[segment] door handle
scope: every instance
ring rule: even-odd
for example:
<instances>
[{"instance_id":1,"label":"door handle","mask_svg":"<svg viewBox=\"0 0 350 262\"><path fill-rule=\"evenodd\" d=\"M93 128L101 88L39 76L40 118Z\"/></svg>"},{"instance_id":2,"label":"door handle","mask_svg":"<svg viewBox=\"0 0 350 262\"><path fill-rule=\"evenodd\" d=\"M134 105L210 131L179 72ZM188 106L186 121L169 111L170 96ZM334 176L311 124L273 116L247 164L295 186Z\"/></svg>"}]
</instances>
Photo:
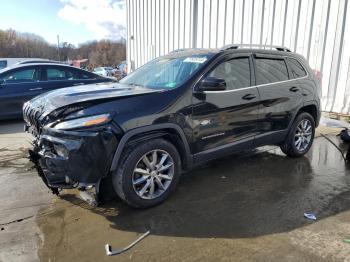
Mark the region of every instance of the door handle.
<instances>
[{"instance_id":1,"label":"door handle","mask_svg":"<svg viewBox=\"0 0 350 262\"><path fill-rule=\"evenodd\" d=\"M292 92L296 92L300 90L300 88L293 86L295 87L291 87L289 90Z\"/></svg>"},{"instance_id":2,"label":"door handle","mask_svg":"<svg viewBox=\"0 0 350 262\"><path fill-rule=\"evenodd\" d=\"M243 96L242 99L247 100L251 100L257 97L253 94L247 94Z\"/></svg>"},{"instance_id":3,"label":"door handle","mask_svg":"<svg viewBox=\"0 0 350 262\"><path fill-rule=\"evenodd\" d=\"M85 83L76 83L74 84L72 85L74 86L83 85Z\"/></svg>"},{"instance_id":4,"label":"door handle","mask_svg":"<svg viewBox=\"0 0 350 262\"><path fill-rule=\"evenodd\" d=\"M38 88L34 88L28 89L31 91L42 90L44 88L39 87Z\"/></svg>"}]
</instances>

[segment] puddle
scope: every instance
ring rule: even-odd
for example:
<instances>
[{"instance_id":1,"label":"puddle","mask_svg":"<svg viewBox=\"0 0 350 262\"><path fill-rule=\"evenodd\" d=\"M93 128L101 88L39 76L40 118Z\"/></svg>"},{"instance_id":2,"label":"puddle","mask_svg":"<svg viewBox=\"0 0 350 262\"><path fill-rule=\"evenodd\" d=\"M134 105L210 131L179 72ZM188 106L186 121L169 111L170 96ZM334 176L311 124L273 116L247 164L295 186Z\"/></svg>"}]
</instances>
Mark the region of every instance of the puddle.
<instances>
[{"instance_id":1,"label":"puddle","mask_svg":"<svg viewBox=\"0 0 350 262\"><path fill-rule=\"evenodd\" d=\"M278 148L267 151L261 149L255 154L242 156L232 156L212 162L205 167L197 169L182 177L178 189L169 200L157 207L141 211L132 209L122 204L118 204L118 215L106 216L116 229L128 231L144 232L150 228L153 234L184 237L250 237L288 231L302 226L311 223L303 218L304 212L313 212L320 219L330 216L350 208L350 171L339 151L330 143L321 137L316 139L310 152L304 158L289 158L282 154ZM333 135L332 141L339 143L337 138ZM343 146L343 151L348 148Z\"/></svg>"}]
</instances>

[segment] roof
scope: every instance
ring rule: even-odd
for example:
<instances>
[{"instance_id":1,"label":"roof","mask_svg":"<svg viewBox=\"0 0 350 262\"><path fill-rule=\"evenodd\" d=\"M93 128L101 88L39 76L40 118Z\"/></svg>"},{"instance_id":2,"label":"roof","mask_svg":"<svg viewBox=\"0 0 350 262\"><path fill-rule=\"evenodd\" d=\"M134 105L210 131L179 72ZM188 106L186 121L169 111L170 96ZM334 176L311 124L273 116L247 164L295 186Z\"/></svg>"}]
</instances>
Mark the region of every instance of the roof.
<instances>
[{"instance_id":1,"label":"roof","mask_svg":"<svg viewBox=\"0 0 350 262\"><path fill-rule=\"evenodd\" d=\"M3 70L5 71L7 70L10 69L26 67L37 66L55 66L67 67L71 68L80 69L66 64L58 63L43 63L39 62L41 63L36 63L20 64L16 64L10 67L4 68Z\"/></svg>"},{"instance_id":2,"label":"roof","mask_svg":"<svg viewBox=\"0 0 350 262\"><path fill-rule=\"evenodd\" d=\"M231 45L227 45L223 47L218 49L202 48L195 48L181 49L175 50L171 52L165 56L174 57L179 57L192 55L209 54L215 54L227 52L232 53L245 53L249 52L256 53L271 55L281 55L286 56L297 57L306 60L303 56L293 52L289 48L278 46L271 46L243 44L233 44Z\"/></svg>"},{"instance_id":3,"label":"roof","mask_svg":"<svg viewBox=\"0 0 350 262\"><path fill-rule=\"evenodd\" d=\"M56 66L70 68L78 70L81 70L86 71L90 73L92 73L88 71L80 68L79 68L65 64L55 63L32 63L28 64L17 64L10 67L7 67L0 70L0 73L2 73L12 69L22 68L26 67L39 66Z\"/></svg>"}]
</instances>

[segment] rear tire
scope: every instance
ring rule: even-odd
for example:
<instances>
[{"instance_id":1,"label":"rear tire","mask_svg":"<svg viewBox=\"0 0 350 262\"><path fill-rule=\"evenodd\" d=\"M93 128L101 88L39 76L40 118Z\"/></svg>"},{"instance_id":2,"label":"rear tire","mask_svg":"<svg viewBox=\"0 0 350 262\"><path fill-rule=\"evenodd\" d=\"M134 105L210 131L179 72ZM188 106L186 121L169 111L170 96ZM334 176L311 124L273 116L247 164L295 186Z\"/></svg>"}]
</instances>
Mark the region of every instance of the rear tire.
<instances>
[{"instance_id":1,"label":"rear tire","mask_svg":"<svg viewBox=\"0 0 350 262\"><path fill-rule=\"evenodd\" d=\"M310 114L306 112L302 112L297 116L292 125L289 132L287 137L283 144L280 147L283 153L290 157L298 157L302 156L308 152L313 142L314 137L315 133L315 123L314 119Z\"/></svg>"},{"instance_id":2,"label":"rear tire","mask_svg":"<svg viewBox=\"0 0 350 262\"><path fill-rule=\"evenodd\" d=\"M139 145L128 149L115 173L112 176L113 182L113 186L118 196L129 205L136 208L148 208L162 203L175 189L180 177L181 169L181 160L178 152L174 145L163 139L154 139Z\"/></svg>"}]
</instances>

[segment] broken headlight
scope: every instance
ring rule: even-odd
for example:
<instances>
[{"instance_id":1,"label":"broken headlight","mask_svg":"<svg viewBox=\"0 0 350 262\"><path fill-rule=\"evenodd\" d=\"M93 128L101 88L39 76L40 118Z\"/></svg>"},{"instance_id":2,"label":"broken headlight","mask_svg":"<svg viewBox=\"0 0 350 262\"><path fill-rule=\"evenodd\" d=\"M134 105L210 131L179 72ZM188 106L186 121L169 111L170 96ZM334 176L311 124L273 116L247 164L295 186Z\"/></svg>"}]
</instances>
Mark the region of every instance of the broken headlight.
<instances>
[{"instance_id":1,"label":"broken headlight","mask_svg":"<svg viewBox=\"0 0 350 262\"><path fill-rule=\"evenodd\" d=\"M54 126L55 129L65 130L72 129L87 127L104 124L108 123L111 119L110 114L100 114L102 115L98 115L80 118L64 121L59 123Z\"/></svg>"}]
</instances>

